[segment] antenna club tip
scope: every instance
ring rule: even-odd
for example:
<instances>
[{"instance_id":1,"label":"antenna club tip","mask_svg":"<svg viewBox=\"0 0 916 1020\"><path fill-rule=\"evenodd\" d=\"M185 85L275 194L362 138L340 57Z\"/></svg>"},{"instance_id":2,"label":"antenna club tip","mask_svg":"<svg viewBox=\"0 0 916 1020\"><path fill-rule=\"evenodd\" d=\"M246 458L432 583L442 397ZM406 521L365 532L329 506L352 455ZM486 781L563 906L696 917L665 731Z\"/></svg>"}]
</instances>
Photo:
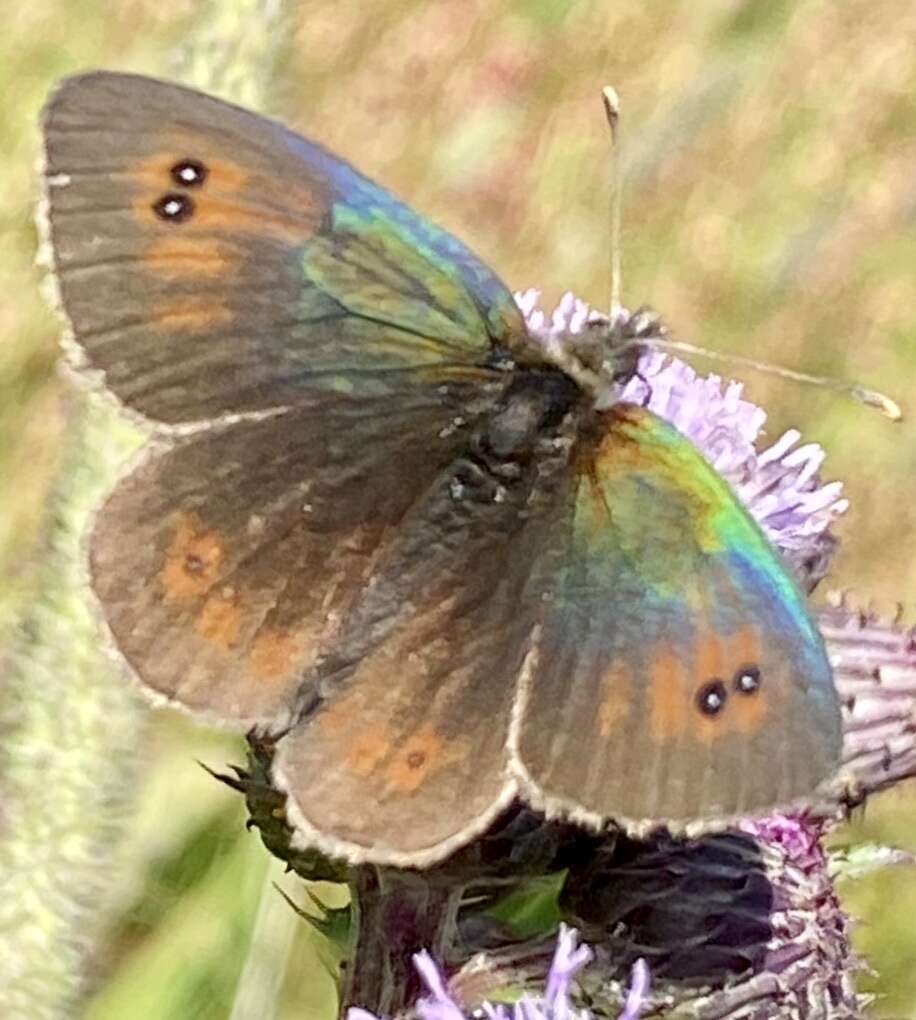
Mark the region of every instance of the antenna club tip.
<instances>
[{"instance_id":1,"label":"antenna club tip","mask_svg":"<svg viewBox=\"0 0 916 1020\"><path fill-rule=\"evenodd\" d=\"M608 85L602 89L602 100L605 108L606 116L613 126L619 118L620 110L620 101L618 93L613 87Z\"/></svg>"},{"instance_id":2,"label":"antenna club tip","mask_svg":"<svg viewBox=\"0 0 916 1020\"><path fill-rule=\"evenodd\" d=\"M901 407L895 402L889 398L885 397L881 400L880 409L884 415L894 422L902 422L904 417Z\"/></svg>"},{"instance_id":3,"label":"antenna club tip","mask_svg":"<svg viewBox=\"0 0 916 1020\"><path fill-rule=\"evenodd\" d=\"M898 403L886 395L877 391L856 387L853 391L854 395L864 404L877 408L884 416L894 422L899 422L903 420L903 411Z\"/></svg>"}]
</instances>

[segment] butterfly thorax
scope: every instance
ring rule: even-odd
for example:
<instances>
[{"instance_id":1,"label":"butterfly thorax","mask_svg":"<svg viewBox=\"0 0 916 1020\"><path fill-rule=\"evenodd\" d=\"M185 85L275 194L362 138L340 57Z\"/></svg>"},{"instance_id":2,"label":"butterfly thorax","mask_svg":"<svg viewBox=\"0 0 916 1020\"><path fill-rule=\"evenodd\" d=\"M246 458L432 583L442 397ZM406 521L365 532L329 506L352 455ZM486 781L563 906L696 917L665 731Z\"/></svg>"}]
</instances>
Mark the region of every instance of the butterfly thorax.
<instances>
[{"instance_id":1,"label":"butterfly thorax","mask_svg":"<svg viewBox=\"0 0 916 1020\"><path fill-rule=\"evenodd\" d=\"M643 307L632 313L622 308L613 318L595 315L580 329L528 335L529 347L519 356L507 355L500 361L499 368L509 374L500 399L479 420L469 439L468 457L494 479L509 480L521 477L532 460L554 461L559 437L576 437L590 447L600 432L600 411L617 401L622 387L638 373L639 359L654 340L664 338L666 331L657 314Z\"/></svg>"}]
</instances>

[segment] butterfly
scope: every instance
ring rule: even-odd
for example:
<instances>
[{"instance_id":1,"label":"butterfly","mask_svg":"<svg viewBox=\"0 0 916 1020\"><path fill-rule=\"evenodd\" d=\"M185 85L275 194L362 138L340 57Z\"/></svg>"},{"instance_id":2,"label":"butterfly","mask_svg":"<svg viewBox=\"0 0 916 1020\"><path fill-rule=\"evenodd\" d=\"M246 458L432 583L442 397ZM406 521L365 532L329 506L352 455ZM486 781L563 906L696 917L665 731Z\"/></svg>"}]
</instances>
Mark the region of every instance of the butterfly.
<instances>
[{"instance_id":1,"label":"butterfly","mask_svg":"<svg viewBox=\"0 0 916 1020\"><path fill-rule=\"evenodd\" d=\"M276 735L274 778L301 839L349 860L427 867L482 832L516 797L554 816L591 823L680 827L785 806L807 798L837 769L841 743L840 712L824 645L798 584L737 497L688 439L645 407L619 402L609 407L535 342L510 291L469 249L323 148L266 118L181 86L135 75L95 72L63 80L44 112L46 229L61 300L81 370L152 427L152 439L97 513L89 545L91 584L114 643L147 690L214 721ZM600 339L610 351L634 324L623 319Z\"/></svg>"}]
</instances>

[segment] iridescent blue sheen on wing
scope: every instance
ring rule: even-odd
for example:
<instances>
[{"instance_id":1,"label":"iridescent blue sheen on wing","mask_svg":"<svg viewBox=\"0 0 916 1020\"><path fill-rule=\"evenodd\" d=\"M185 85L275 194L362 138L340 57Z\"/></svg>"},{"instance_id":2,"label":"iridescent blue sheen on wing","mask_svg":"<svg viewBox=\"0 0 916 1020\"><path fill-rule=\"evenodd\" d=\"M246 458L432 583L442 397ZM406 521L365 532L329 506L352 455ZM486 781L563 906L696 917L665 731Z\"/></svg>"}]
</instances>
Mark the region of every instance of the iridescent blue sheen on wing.
<instances>
[{"instance_id":1,"label":"iridescent blue sheen on wing","mask_svg":"<svg viewBox=\"0 0 916 1020\"><path fill-rule=\"evenodd\" d=\"M799 672L813 687L826 689L835 700L823 643L803 594L786 565L739 499L692 443L657 415L639 407L619 406L608 417L610 428L595 452L592 467L582 475L574 523L575 559L603 572L609 585L638 593L638 603L677 617L681 630L708 628L725 634L739 630L750 621L776 634L790 647Z\"/></svg>"},{"instance_id":2,"label":"iridescent blue sheen on wing","mask_svg":"<svg viewBox=\"0 0 916 1020\"><path fill-rule=\"evenodd\" d=\"M226 414L289 407L322 395L375 397L413 387L493 383L496 374L489 369L495 347L526 337L524 322L507 288L466 247L318 145L258 115L185 88L139 76L98 72L65 80L45 112L49 231L63 300L86 366L103 373L107 387L136 411L164 424L201 422Z\"/></svg>"},{"instance_id":3,"label":"iridescent blue sheen on wing","mask_svg":"<svg viewBox=\"0 0 916 1020\"><path fill-rule=\"evenodd\" d=\"M525 333L524 321L508 288L466 245L398 200L395 196L316 143L284 130L288 145L306 165L310 175L320 174L331 193L330 221L306 249L303 265L306 275L353 312L432 337L452 340L464 347L485 353L492 344L508 344ZM342 264L348 262L347 251L351 245L362 249L360 287L352 286ZM379 270L378 286L372 286L372 268ZM326 251L334 254L328 261L323 257Z\"/></svg>"}]
</instances>

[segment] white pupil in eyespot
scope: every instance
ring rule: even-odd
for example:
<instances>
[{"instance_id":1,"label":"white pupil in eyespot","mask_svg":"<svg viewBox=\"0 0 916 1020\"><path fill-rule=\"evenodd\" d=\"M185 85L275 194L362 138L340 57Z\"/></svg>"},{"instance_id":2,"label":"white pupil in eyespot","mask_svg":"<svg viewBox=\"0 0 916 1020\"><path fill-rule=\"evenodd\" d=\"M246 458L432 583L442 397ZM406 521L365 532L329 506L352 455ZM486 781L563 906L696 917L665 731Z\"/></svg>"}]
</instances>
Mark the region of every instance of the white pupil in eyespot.
<instances>
[{"instance_id":1,"label":"white pupil in eyespot","mask_svg":"<svg viewBox=\"0 0 916 1020\"><path fill-rule=\"evenodd\" d=\"M745 693L750 693L755 691L758 686L758 678L754 673L748 672L740 674L738 678L738 686L741 691Z\"/></svg>"}]
</instances>

